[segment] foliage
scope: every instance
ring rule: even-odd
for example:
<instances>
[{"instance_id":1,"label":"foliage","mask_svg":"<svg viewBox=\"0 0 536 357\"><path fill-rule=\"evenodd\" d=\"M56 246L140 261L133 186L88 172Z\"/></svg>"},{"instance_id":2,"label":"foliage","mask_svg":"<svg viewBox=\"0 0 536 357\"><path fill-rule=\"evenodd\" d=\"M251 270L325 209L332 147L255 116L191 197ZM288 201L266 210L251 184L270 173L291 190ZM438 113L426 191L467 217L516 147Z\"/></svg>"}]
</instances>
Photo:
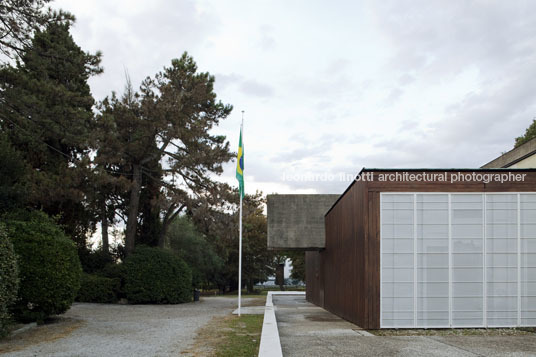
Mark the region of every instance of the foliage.
<instances>
[{"instance_id":1,"label":"foliage","mask_svg":"<svg viewBox=\"0 0 536 357\"><path fill-rule=\"evenodd\" d=\"M145 187L145 201L153 205L153 212L157 208L158 216L144 211L145 219L162 217L157 246L163 247L165 234L172 220L187 208L192 198L213 195L215 184L210 178L211 174L219 174L223 171L222 164L230 160L233 156L229 150L229 145L224 136L212 135L212 129L231 113L232 107L217 101L214 91L214 77L207 73L199 73L193 58L184 53L181 58L172 60L171 66L144 81L137 94L128 83L126 93L120 99L114 95L101 102L98 122L101 134L97 155L98 161L124 167L130 186L126 216L127 220L125 243L127 255L133 250L137 235L141 201ZM143 184L147 179L152 180L153 188Z\"/></svg>"},{"instance_id":2,"label":"foliage","mask_svg":"<svg viewBox=\"0 0 536 357\"><path fill-rule=\"evenodd\" d=\"M92 274L82 273L81 284L76 300L81 302L102 303L107 303L116 302L118 299L116 293L118 291L120 283L119 279L113 279Z\"/></svg>"},{"instance_id":3,"label":"foliage","mask_svg":"<svg viewBox=\"0 0 536 357\"><path fill-rule=\"evenodd\" d=\"M21 153L14 149L9 142L7 136L1 133L0 134L0 213L4 213L17 208L21 208L24 204L25 200L25 184L27 177L28 170Z\"/></svg>"},{"instance_id":4,"label":"foliage","mask_svg":"<svg viewBox=\"0 0 536 357\"><path fill-rule=\"evenodd\" d=\"M6 232L4 226L0 225L0 337L4 336L7 332L7 326L10 322L11 316L9 309L16 299L19 285L19 274L16 256L11 241L9 240Z\"/></svg>"},{"instance_id":5,"label":"foliage","mask_svg":"<svg viewBox=\"0 0 536 357\"><path fill-rule=\"evenodd\" d=\"M192 271L193 287L210 288L218 273L223 267L223 260L217 255L212 246L205 238L202 234L198 232L193 224L187 216L177 217L171 225L166 237L166 247L172 250L188 264Z\"/></svg>"},{"instance_id":6,"label":"foliage","mask_svg":"<svg viewBox=\"0 0 536 357\"><path fill-rule=\"evenodd\" d=\"M114 263L114 257L110 253L100 250L93 251L86 249L82 250L79 250L79 255L83 271L90 274L95 273L104 269L108 265Z\"/></svg>"},{"instance_id":7,"label":"foliage","mask_svg":"<svg viewBox=\"0 0 536 357\"><path fill-rule=\"evenodd\" d=\"M70 14L62 11L53 11L49 9L47 11L43 11L46 4L52 0L27 0L23 1L17 0L2 0L0 3L0 52L7 56L12 58L21 53L30 45L32 35L37 28L41 28L49 23L58 22L73 21L74 17Z\"/></svg>"},{"instance_id":8,"label":"foliage","mask_svg":"<svg viewBox=\"0 0 536 357\"><path fill-rule=\"evenodd\" d=\"M71 305L75 298L80 286L81 267L75 246L56 223L43 213L34 211L35 212L23 212L9 215L6 220L8 234L11 239L18 257L20 276L20 285L18 299L13 309L17 318L23 321L34 321L43 322L48 315L64 313Z\"/></svg>"},{"instance_id":9,"label":"foliage","mask_svg":"<svg viewBox=\"0 0 536 357\"><path fill-rule=\"evenodd\" d=\"M61 23L54 22L47 25L44 30L37 30L30 46L25 49L15 67L5 66L0 68L0 129L7 137L13 149L17 150L31 169L28 179L28 205L41 210L52 216L59 216L59 220L68 235L76 240L80 247L85 247L86 233L92 229L93 213L87 204L87 196L92 188L89 163L90 159L91 127L93 123L93 114L92 107L94 103L87 80L91 76L100 72L100 54L92 55L84 52L76 45L69 32L70 22Z\"/></svg>"},{"instance_id":10,"label":"foliage","mask_svg":"<svg viewBox=\"0 0 536 357\"><path fill-rule=\"evenodd\" d=\"M273 275L273 252L267 250L267 220L262 210L262 206L258 205L252 213L245 217L243 229L243 260L242 265L243 269L242 274L243 278L246 283L248 292L252 292L255 283L268 280L268 276Z\"/></svg>"},{"instance_id":11,"label":"foliage","mask_svg":"<svg viewBox=\"0 0 536 357\"><path fill-rule=\"evenodd\" d=\"M125 287L127 298L131 303L141 303L172 304L188 302L192 300L192 274L186 263L180 258L168 250L143 246L138 246L132 255L127 258L125 263L126 273L126 283Z\"/></svg>"},{"instance_id":12,"label":"foliage","mask_svg":"<svg viewBox=\"0 0 536 357\"><path fill-rule=\"evenodd\" d=\"M239 219L238 204L238 191L228 189L226 195L219 199L229 203L228 205L215 206L207 203L198 207L192 213L192 218L197 228L206 235L207 239L214 246L217 253L224 261L224 267L215 281L223 292L227 289L233 290L237 289L239 247L238 226ZM262 193L258 192L254 195L245 195L243 203L243 260L242 271L243 281L248 286L248 291L252 291L255 283L264 281L275 272L274 253L267 250L267 226L266 217L263 213L264 201Z\"/></svg>"},{"instance_id":13,"label":"foliage","mask_svg":"<svg viewBox=\"0 0 536 357\"><path fill-rule=\"evenodd\" d=\"M115 287L114 293L118 299L126 298L125 286L126 282L126 269L124 263L113 263L107 265L100 271L96 272L96 276L97 275L108 278L113 279L119 283Z\"/></svg>"},{"instance_id":14,"label":"foliage","mask_svg":"<svg viewBox=\"0 0 536 357\"><path fill-rule=\"evenodd\" d=\"M515 141L515 148L516 148L533 139L536 138L536 119L534 119L532 123L526 130L524 135L516 138Z\"/></svg>"}]
</instances>

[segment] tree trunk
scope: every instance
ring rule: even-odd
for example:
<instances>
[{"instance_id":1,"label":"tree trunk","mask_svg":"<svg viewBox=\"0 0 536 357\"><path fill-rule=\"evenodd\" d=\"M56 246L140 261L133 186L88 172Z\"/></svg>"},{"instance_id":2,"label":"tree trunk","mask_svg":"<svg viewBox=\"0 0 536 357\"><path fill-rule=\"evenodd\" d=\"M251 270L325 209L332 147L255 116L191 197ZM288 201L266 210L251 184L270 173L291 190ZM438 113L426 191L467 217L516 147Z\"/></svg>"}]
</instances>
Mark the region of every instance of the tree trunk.
<instances>
[{"instance_id":1,"label":"tree trunk","mask_svg":"<svg viewBox=\"0 0 536 357\"><path fill-rule=\"evenodd\" d=\"M165 237L169 228L170 225L173 221L183 209L186 205L183 205L179 207L173 212L171 207L168 211L168 212L164 218L162 223L162 227L160 233L158 241L158 247L160 248L164 248L165 242ZM172 212L174 213L170 214L169 213L171 212Z\"/></svg>"},{"instance_id":2,"label":"tree trunk","mask_svg":"<svg viewBox=\"0 0 536 357\"><path fill-rule=\"evenodd\" d=\"M169 221L164 220L163 224L162 225L158 239L158 247L160 248L164 248L165 244L165 238L167 231L169 227Z\"/></svg>"},{"instance_id":3,"label":"tree trunk","mask_svg":"<svg viewBox=\"0 0 536 357\"><path fill-rule=\"evenodd\" d=\"M254 287L253 280L254 279L248 279L247 282L247 292L248 294L252 294L254 292L253 285Z\"/></svg>"},{"instance_id":4,"label":"tree trunk","mask_svg":"<svg viewBox=\"0 0 536 357\"><path fill-rule=\"evenodd\" d=\"M141 166L138 164L133 164L133 176L129 205L125 238L125 255L128 256L133 252L134 248L136 232L140 198L142 181L141 172Z\"/></svg>"},{"instance_id":5,"label":"tree trunk","mask_svg":"<svg viewBox=\"0 0 536 357\"><path fill-rule=\"evenodd\" d=\"M102 249L107 253L109 253L109 247L108 226L108 221L107 214L106 201L103 199L102 203L101 212L102 217L101 218L102 243Z\"/></svg>"}]
</instances>

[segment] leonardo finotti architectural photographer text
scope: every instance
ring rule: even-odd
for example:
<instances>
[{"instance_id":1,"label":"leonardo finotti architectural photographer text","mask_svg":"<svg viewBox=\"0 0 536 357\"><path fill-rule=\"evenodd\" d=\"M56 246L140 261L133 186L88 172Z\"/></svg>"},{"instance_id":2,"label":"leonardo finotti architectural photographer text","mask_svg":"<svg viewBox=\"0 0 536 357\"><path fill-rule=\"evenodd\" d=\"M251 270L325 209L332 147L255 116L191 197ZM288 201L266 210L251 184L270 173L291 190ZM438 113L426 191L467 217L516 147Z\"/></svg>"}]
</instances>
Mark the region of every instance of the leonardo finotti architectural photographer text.
<instances>
[{"instance_id":1,"label":"leonardo finotti architectural photographer text","mask_svg":"<svg viewBox=\"0 0 536 357\"><path fill-rule=\"evenodd\" d=\"M511 172L492 173L470 172L419 172L388 172L384 173L380 172L375 175L371 172L365 172L355 178L356 181L368 181L391 182L448 182L452 183L473 182L481 182L486 184L493 182L499 183L512 182L524 182L525 180L526 174L515 173Z\"/></svg>"},{"instance_id":2,"label":"leonardo finotti architectural photographer text","mask_svg":"<svg viewBox=\"0 0 536 357\"><path fill-rule=\"evenodd\" d=\"M388 171L384 172L380 171L368 171L362 173L355 178L355 174L341 173L331 173L313 174L309 173L303 174L285 174L281 177L282 181L307 182L330 182L334 181L349 182L353 181L382 182L433 182L454 183L480 182L485 184L490 183L524 182L527 174L523 173L509 172L502 171L498 172L462 171L446 171L442 172L438 171L431 172L405 171L394 172Z\"/></svg>"}]
</instances>

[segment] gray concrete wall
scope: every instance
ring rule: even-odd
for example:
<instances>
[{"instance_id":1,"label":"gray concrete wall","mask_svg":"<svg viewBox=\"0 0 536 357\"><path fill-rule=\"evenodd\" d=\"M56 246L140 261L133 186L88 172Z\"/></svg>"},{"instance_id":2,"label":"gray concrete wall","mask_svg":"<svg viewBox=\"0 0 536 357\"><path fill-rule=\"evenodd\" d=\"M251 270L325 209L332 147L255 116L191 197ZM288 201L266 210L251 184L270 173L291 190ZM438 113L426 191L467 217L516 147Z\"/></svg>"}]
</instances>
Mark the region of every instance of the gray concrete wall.
<instances>
[{"instance_id":1,"label":"gray concrete wall","mask_svg":"<svg viewBox=\"0 0 536 357\"><path fill-rule=\"evenodd\" d=\"M281 195L276 194L272 195L267 195L268 241L268 249L278 250L287 249L292 249L315 250L325 248L325 236L324 215L331 207L340 195L334 194L289 194Z\"/></svg>"},{"instance_id":2,"label":"gray concrete wall","mask_svg":"<svg viewBox=\"0 0 536 357\"><path fill-rule=\"evenodd\" d=\"M528 142L506 153L486 164L481 168L504 168L513 167L517 162L528 158L529 156L536 155L536 137ZM520 166L523 167L528 167L526 166Z\"/></svg>"}]
</instances>

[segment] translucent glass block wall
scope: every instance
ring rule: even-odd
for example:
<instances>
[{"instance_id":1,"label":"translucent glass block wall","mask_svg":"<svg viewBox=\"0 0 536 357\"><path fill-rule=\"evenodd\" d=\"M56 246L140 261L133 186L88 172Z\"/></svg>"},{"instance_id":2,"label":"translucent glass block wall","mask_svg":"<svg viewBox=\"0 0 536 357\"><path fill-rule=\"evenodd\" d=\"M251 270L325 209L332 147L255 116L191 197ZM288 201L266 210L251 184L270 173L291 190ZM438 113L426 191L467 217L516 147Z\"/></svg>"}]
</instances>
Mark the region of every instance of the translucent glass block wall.
<instances>
[{"instance_id":1,"label":"translucent glass block wall","mask_svg":"<svg viewBox=\"0 0 536 357\"><path fill-rule=\"evenodd\" d=\"M417 195L416 215L417 247L417 325L427 327L441 327L449 325L449 228L448 195L434 195Z\"/></svg>"},{"instance_id":2,"label":"translucent glass block wall","mask_svg":"<svg viewBox=\"0 0 536 357\"><path fill-rule=\"evenodd\" d=\"M518 199L517 194L487 194L486 199L486 293L487 326L514 326L518 324Z\"/></svg>"},{"instance_id":3,"label":"translucent glass block wall","mask_svg":"<svg viewBox=\"0 0 536 357\"><path fill-rule=\"evenodd\" d=\"M479 193L408 193L392 194L381 194L381 327L491 327L536 326L536 194L510 193L485 194Z\"/></svg>"},{"instance_id":4,"label":"translucent glass block wall","mask_svg":"<svg viewBox=\"0 0 536 357\"><path fill-rule=\"evenodd\" d=\"M483 255L483 238L484 234L483 223L483 194L452 194L451 199L451 282L452 286L451 295L452 326L468 327L483 326L483 282L484 278Z\"/></svg>"},{"instance_id":5,"label":"translucent glass block wall","mask_svg":"<svg viewBox=\"0 0 536 357\"><path fill-rule=\"evenodd\" d=\"M383 198L382 206L381 246L382 254L381 258L383 266L381 273L381 293L382 297L381 306L382 320L384 327L414 327L414 212L413 195L403 195L388 195Z\"/></svg>"},{"instance_id":6,"label":"translucent glass block wall","mask_svg":"<svg viewBox=\"0 0 536 357\"><path fill-rule=\"evenodd\" d=\"M536 195L530 194L520 194L520 243L521 247L520 252L520 284L521 326L536 326Z\"/></svg>"}]
</instances>

